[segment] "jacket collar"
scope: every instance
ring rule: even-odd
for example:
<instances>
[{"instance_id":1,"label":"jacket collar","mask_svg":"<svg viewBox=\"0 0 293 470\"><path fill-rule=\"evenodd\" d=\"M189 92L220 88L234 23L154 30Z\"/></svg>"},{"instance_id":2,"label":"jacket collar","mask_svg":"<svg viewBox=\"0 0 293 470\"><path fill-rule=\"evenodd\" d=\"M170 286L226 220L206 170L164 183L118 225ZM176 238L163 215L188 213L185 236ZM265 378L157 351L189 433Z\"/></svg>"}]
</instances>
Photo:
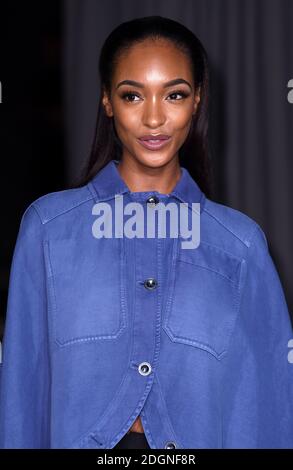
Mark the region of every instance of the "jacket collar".
<instances>
[{"instance_id":1,"label":"jacket collar","mask_svg":"<svg viewBox=\"0 0 293 470\"><path fill-rule=\"evenodd\" d=\"M119 161L117 160L111 160L93 177L89 184L93 186L97 195L97 200L107 200L115 197L115 195L121 194L132 193L122 178L117 168ZM181 176L174 188L168 195L176 198L181 202L190 204L193 203L200 203L201 205L200 211L202 212L203 205L206 198L204 194L191 176L187 169L181 166ZM150 191L146 192L142 192L143 195L150 195L155 194L160 196L160 193L156 191Z\"/></svg>"}]
</instances>

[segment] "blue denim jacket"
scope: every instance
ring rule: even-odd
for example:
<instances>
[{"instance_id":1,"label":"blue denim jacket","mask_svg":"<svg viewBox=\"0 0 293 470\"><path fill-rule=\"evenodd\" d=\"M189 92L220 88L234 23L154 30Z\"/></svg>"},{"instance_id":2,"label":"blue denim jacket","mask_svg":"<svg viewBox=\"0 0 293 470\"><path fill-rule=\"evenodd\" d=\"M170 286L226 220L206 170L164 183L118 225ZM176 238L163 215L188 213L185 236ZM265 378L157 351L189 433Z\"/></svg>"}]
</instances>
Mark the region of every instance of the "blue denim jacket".
<instances>
[{"instance_id":1,"label":"blue denim jacket","mask_svg":"<svg viewBox=\"0 0 293 470\"><path fill-rule=\"evenodd\" d=\"M288 358L288 343L293 336L289 314L280 281L268 249L266 238L259 225L243 213L212 201L204 195L187 170L181 166L181 177L171 194L162 194L156 191L131 192L118 172L116 160L111 160L86 186L47 194L34 201L23 214L12 261L4 339L0 391L0 448L113 448L140 415L150 448L293 448L293 365ZM105 201L113 207L116 194L123 195L124 203L139 202L146 207L151 196L156 196L160 202L187 203L200 203L200 245L195 249L181 249L181 237L127 238L97 238L93 236L93 205Z\"/></svg>"}]
</instances>

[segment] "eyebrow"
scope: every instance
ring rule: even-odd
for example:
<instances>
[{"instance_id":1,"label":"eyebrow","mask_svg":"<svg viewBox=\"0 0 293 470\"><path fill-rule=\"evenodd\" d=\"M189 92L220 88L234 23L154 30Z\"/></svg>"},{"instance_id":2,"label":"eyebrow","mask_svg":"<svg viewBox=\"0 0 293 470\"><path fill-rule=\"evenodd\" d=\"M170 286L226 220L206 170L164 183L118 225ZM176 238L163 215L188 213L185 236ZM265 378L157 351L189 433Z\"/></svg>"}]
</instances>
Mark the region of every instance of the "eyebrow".
<instances>
[{"instance_id":1,"label":"eyebrow","mask_svg":"<svg viewBox=\"0 0 293 470\"><path fill-rule=\"evenodd\" d=\"M163 84L163 88L165 88L173 86L179 84L187 84L192 90L192 88L189 82L181 78L177 78ZM140 88L144 88L144 85L141 83L136 81L130 80L124 80L117 84L116 90L117 89L123 85L127 85L134 86Z\"/></svg>"}]
</instances>

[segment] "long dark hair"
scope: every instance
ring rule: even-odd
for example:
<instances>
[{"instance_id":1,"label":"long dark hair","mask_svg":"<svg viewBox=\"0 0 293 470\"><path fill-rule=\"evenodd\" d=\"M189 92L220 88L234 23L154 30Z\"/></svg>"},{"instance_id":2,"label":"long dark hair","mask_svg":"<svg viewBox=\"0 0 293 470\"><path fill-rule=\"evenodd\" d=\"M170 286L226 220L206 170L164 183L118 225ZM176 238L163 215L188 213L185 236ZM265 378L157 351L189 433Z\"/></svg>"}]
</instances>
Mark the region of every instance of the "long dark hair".
<instances>
[{"instance_id":1,"label":"long dark hair","mask_svg":"<svg viewBox=\"0 0 293 470\"><path fill-rule=\"evenodd\" d=\"M106 115L102 102L103 90L107 91L110 96L113 73L120 54L132 46L146 39L167 39L187 55L191 63L195 89L200 86L200 100L196 114L192 116L192 122L188 136L179 151L179 157L180 165L187 168L193 178L208 198L212 191L212 168L209 154L208 137L208 111L209 89L209 77L207 53L199 40L192 31L176 21L160 16L148 16L146 17L138 18L122 23L115 28L106 39L102 47L99 60L100 90L100 95L94 140L89 158L85 165L79 178L71 187L78 187L83 186L95 176L97 172L113 159L120 160L122 155L122 147L121 142L116 132L113 120Z\"/></svg>"}]
</instances>

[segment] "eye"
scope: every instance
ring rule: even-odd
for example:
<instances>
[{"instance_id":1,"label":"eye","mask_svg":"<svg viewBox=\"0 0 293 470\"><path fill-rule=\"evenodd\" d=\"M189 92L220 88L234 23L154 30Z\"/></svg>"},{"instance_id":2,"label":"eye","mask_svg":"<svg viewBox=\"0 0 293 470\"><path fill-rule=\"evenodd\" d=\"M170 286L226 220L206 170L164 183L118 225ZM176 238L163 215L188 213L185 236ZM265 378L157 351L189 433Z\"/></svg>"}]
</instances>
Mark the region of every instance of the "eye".
<instances>
[{"instance_id":1,"label":"eye","mask_svg":"<svg viewBox=\"0 0 293 470\"><path fill-rule=\"evenodd\" d=\"M121 95L121 98L126 101L131 103L132 102L139 101L132 98L136 97L139 98L141 97L135 92L128 90ZM178 91L172 93L167 96L170 97L178 96L182 97L178 99L174 98L171 98L171 101L179 101L183 99L188 97L189 95L186 91L182 90L178 90Z\"/></svg>"},{"instance_id":2,"label":"eye","mask_svg":"<svg viewBox=\"0 0 293 470\"><path fill-rule=\"evenodd\" d=\"M174 99L174 101L180 101L180 100L185 98L189 96L188 93L182 90L178 90L178 91L172 93L168 96L170 97L178 95L182 97L179 99Z\"/></svg>"},{"instance_id":3,"label":"eye","mask_svg":"<svg viewBox=\"0 0 293 470\"><path fill-rule=\"evenodd\" d=\"M127 99L130 97L138 97L139 99L139 95L133 92L129 91L125 91L122 95L122 99L129 102L133 102L135 100L131 99Z\"/></svg>"}]
</instances>

